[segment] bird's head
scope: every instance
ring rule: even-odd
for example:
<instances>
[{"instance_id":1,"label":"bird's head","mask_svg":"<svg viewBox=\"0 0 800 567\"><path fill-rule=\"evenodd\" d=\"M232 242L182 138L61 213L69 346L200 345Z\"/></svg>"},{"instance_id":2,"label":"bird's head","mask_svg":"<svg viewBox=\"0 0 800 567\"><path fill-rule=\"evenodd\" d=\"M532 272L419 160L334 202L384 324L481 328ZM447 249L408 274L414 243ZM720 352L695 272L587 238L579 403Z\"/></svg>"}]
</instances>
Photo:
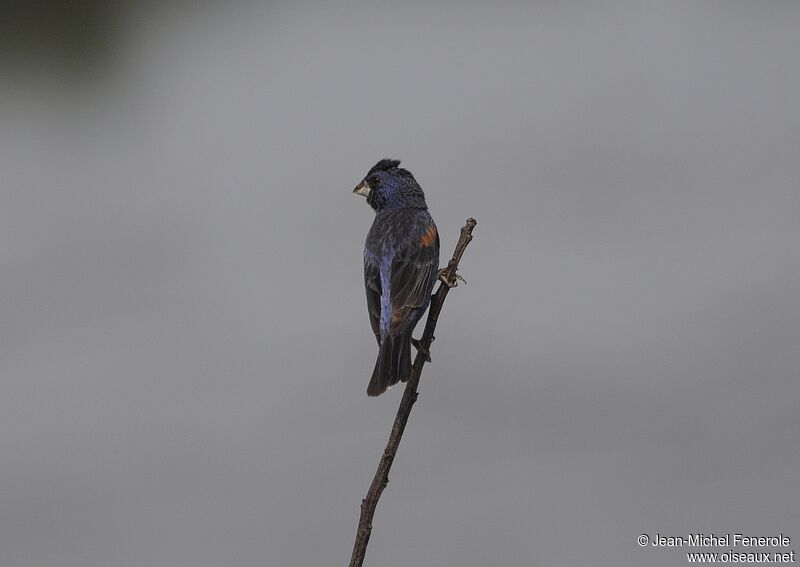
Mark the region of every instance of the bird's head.
<instances>
[{"instance_id":1,"label":"bird's head","mask_svg":"<svg viewBox=\"0 0 800 567\"><path fill-rule=\"evenodd\" d=\"M427 209L423 191L411 173L407 170L399 167L401 161L386 158L381 160L371 168L365 177L353 191L353 193L366 197L367 203L377 212L385 210L401 208L420 208Z\"/></svg>"}]
</instances>

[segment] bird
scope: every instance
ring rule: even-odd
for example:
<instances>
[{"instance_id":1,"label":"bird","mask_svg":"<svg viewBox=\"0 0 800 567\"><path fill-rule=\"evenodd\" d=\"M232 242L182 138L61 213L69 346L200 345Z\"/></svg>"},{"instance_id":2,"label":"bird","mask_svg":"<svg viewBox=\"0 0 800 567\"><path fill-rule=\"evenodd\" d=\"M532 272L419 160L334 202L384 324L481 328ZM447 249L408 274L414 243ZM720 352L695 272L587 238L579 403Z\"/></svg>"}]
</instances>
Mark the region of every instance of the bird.
<instances>
[{"instance_id":1,"label":"bird","mask_svg":"<svg viewBox=\"0 0 800 567\"><path fill-rule=\"evenodd\" d=\"M352 192L362 196L376 213L366 238L363 255L364 279L369 320L379 348L376 362L367 390L368 396L379 396L395 383L408 381L412 371L411 343L429 359L429 354L412 336L413 330L430 304L432 290L438 276L439 249L440 243L437 228L428 210L423 191L411 172L400 167L400 160L385 158L377 162Z\"/></svg>"}]
</instances>

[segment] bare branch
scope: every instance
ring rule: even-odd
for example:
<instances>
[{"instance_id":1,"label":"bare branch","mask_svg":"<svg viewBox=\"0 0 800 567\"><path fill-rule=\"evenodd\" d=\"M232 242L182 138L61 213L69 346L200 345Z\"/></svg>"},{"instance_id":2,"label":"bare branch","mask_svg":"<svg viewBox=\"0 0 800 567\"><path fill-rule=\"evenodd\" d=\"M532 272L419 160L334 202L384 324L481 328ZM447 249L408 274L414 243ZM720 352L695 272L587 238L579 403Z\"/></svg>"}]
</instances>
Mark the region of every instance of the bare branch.
<instances>
[{"instance_id":1,"label":"bare branch","mask_svg":"<svg viewBox=\"0 0 800 567\"><path fill-rule=\"evenodd\" d=\"M405 427L418 394L417 389L426 359L425 351L429 351L434 338L434 331L445 299L450 290L458 285L460 277L457 273L458 265L467 246L472 239L472 232L477 223L474 218L468 218L461 230L460 237L452 257L446 267L439 272L439 278L442 282L432 299L424 331L419 343L422 348L416 355L411 376L408 381L396 415L389 439L366 497L362 500L360 517L350 564L350 567L362 567L372 528L372 521L378 501L388 482L388 475L399 446Z\"/></svg>"}]
</instances>

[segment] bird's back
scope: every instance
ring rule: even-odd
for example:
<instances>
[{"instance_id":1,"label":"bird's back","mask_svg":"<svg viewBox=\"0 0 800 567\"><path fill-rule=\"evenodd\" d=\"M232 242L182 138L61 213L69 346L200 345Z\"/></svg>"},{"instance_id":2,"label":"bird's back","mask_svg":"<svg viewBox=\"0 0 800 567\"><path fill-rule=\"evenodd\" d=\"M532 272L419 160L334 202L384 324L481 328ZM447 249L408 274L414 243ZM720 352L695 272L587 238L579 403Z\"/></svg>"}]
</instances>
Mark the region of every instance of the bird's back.
<instances>
[{"instance_id":1,"label":"bird's back","mask_svg":"<svg viewBox=\"0 0 800 567\"><path fill-rule=\"evenodd\" d=\"M426 209L410 208L401 208L381 212L377 214L368 233L365 245L365 252L369 251L373 255L379 257L392 256L402 246L420 238L433 222L430 214Z\"/></svg>"}]
</instances>

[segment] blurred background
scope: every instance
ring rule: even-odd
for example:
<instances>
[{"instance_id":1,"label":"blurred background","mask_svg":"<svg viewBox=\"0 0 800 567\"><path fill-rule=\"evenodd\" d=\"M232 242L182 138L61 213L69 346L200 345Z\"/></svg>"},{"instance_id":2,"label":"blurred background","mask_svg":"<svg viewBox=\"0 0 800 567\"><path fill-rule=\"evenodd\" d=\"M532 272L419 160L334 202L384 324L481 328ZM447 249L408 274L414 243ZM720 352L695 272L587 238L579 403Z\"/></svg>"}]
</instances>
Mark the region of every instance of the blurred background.
<instances>
[{"instance_id":1,"label":"blurred background","mask_svg":"<svg viewBox=\"0 0 800 567\"><path fill-rule=\"evenodd\" d=\"M448 296L414 412L375 519L366 564L383 566L592 565L682 565L682 551L638 547L638 534L738 533L789 536L799 542L800 390L800 111L800 5L794 2L445 3L329 2L128 3L4 2L0 41L0 567L343 565L348 563L359 510L401 398L398 388L375 400L364 393L377 354L363 299L361 252L373 212L350 191L380 157L399 157L423 185L448 258L467 215L479 221L460 270L469 283Z\"/></svg>"}]
</instances>

